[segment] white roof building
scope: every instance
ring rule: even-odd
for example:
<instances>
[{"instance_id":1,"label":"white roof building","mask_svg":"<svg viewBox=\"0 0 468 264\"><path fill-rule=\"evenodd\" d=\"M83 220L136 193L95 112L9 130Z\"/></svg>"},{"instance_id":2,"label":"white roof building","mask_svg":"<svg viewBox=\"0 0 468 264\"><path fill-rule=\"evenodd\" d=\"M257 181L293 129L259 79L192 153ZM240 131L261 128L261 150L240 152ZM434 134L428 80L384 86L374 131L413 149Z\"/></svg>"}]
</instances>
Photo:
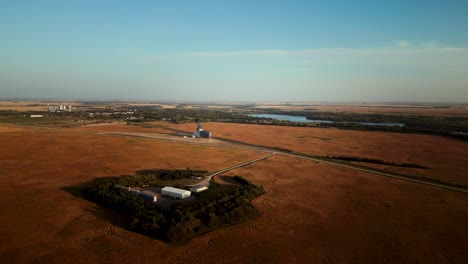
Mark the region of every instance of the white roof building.
<instances>
[{"instance_id":1,"label":"white roof building","mask_svg":"<svg viewBox=\"0 0 468 264\"><path fill-rule=\"evenodd\" d=\"M198 193L204 191L208 189L208 187L203 185L197 185L192 187L191 186L190 191L193 192Z\"/></svg>"},{"instance_id":2,"label":"white roof building","mask_svg":"<svg viewBox=\"0 0 468 264\"><path fill-rule=\"evenodd\" d=\"M186 190L170 187L165 187L161 190L161 194L163 195L181 199L183 199L191 196L191 192Z\"/></svg>"}]
</instances>

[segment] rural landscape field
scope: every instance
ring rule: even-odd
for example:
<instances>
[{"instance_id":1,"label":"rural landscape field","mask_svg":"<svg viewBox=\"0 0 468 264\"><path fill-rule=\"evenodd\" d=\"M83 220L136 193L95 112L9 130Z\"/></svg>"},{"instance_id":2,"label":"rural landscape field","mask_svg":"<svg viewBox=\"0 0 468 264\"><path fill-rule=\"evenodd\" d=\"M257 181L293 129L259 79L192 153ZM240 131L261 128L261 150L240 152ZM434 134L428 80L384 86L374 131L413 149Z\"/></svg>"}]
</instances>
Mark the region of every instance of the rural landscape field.
<instances>
[{"instance_id":1,"label":"rural landscape field","mask_svg":"<svg viewBox=\"0 0 468 264\"><path fill-rule=\"evenodd\" d=\"M316 263L320 264L429 263L464 264L468 262L468 69L468 1L449 0L403 1L304 1L213 1L86 1L26 0L0 2L0 239L0 263L71 263L223 263Z\"/></svg>"},{"instance_id":2,"label":"rural landscape field","mask_svg":"<svg viewBox=\"0 0 468 264\"><path fill-rule=\"evenodd\" d=\"M466 191L453 190L384 176L307 158L344 155L371 158L399 164L410 163L421 165L424 169L363 162L348 162L381 171L438 180L443 183L467 184L468 142L459 139L432 135L338 129L215 122L203 123L204 129L211 129L212 139L189 138L197 123L163 121L135 122L107 121L103 124L88 120L77 125L74 117L54 117L61 122L52 122L54 114L41 118L22 117L34 108L10 118L5 113L0 128L1 205L0 232L5 242L0 249L1 256L10 263L84 263L89 262L116 263L153 263L154 258L166 263L250 263L260 262L269 263L300 262L333 263L350 262L355 263L398 262L425 263L462 263L467 257L468 232L464 228L468 222L468 197ZM233 185L232 176L240 176L263 188L265 193L252 201L259 214L255 219L209 232L183 242L172 244L127 230L125 215L93 203L72 189L90 181L111 176L134 175L136 171L148 169L191 169L213 172L265 156L268 158L217 175L211 180L222 185ZM290 156L296 152L305 156Z\"/></svg>"}]
</instances>

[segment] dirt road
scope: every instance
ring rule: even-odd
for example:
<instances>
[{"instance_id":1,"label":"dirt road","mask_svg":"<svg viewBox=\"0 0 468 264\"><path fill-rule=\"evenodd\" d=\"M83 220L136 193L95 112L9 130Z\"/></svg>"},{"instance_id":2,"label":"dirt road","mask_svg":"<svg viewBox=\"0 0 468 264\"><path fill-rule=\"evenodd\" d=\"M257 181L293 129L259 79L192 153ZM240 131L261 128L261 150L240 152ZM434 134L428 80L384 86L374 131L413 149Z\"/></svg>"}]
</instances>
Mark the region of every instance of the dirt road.
<instances>
[{"instance_id":1,"label":"dirt road","mask_svg":"<svg viewBox=\"0 0 468 264\"><path fill-rule=\"evenodd\" d=\"M350 164L346 164L336 161L310 157L309 155L297 153L292 154L285 151L271 149L267 148L250 146L243 144L229 141L228 143L218 139L210 139L201 141L198 139L194 140L192 139L178 138L173 136L155 135L151 135L140 133L138 133L104 132L106 133L97 133L100 134L104 134L118 136L134 137L178 142L186 144L207 145L214 147L226 148L230 148L266 152L270 152L273 154L261 158L236 165L214 173L207 178L211 179L213 176L221 174L230 170L244 166L267 158L276 154L281 155L285 155L308 160L354 170L362 171L376 175L388 177L412 182L454 191L468 193L468 189L454 186L447 184L434 182L410 176L411 175L402 175L370 168L365 168L361 166ZM207 185L209 180L205 180L198 184Z\"/></svg>"},{"instance_id":2,"label":"dirt road","mask_svg":"<svg viewBox=\"0 0 468 264\"><path fill-rule=\"evenodd\" d=\"M256 159L238 164L219 171L213 173L207 176L206 177L204 180L194 185L201 185L208 186L212 178L213 177L217 175L222 174L231 170L246 166L256 162L264 160L272 156L278 154L275 152L266 156Z\"/></svg>"}]
</instances>

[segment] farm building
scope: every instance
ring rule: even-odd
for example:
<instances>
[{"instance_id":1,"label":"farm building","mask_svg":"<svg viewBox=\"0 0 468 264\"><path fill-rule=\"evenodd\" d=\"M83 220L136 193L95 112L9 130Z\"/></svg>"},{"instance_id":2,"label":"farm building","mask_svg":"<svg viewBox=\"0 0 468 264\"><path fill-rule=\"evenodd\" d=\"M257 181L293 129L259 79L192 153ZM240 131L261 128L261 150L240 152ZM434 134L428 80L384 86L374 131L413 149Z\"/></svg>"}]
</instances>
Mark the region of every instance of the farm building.
<instances>
[{"instance_id":1,"label":"farm building","mask_svg":"<svg viewBox=\"0 0 468 264\"><path fill-rule=\"evenodd\" d=\"M197 120L197 127L196 131L192 134L192 137L201 138L211 138L211 132L209 131L204 130L201 123Z\"/></svg>"},{"instance_id":2,"label":"farm building","mask_svg":"<svg viewBox=\"0 0 468 264\"><path fill-rule=\"evenodd\" d=\"M133 195L144 199L148 201L155 202L157 201L157 197L156 194L148 193L150 192L145 192L133 189L129 192Z\"/></svg>"},{"instance_id":3,"label":"farm building","mask_svg":"<svg viewBox=\"0 0 468 264\"><path fill-rule=\"evenodd\" d=\"M133 195L144 199L151 202L155 202L157 201L157 197L156 194L148 192L137 190L130 187L123 186L119 185L115 185L115 188L122 189L128 191Z\"/></svg>"},{"instance_id":4,"label":"farm building","mask_svg":"<svg viewBox=\"0 0 468 264\"><path fill-rule=\"evenodd\" d=\"M165 187L161 190L161 194L163 195L181 199L183 199L191 196L191 192L186 190L170 187Z\"/></svg>"},{"instance_id":5,"label":"farm building","mask_svg":"<svg viewBox=\"0 0 468 264\"><path fill-rule=\"evenodd\" d=\"M131 187L124 186L120 185L115 185L114 187L119 189L123 189L127 191L131 191Z\"/></svg>"},{"instance_id":6,"label":"farm building","mask_svg":"<svg viewBox=\"0 0 468 264\"><path fill-rule=\"evenodd\" d=\"M69 106L60 104L61 105L52 105L48 106L48 111L51 112L59 112L66 111L71 112L72 110L72 105L70 104Z\"/></svg>"},{"instance_id":7,"label":"farm building","mask_svg":"<svg viewBox=\"0 0 468 264\"><path fill-rule=\"evenodd\" d=\"M208 189L208 187L203 185L197 185L192 187L191 186L190 191L193 192L198 193L204 191Z\"/></svg>"}]
</instances>

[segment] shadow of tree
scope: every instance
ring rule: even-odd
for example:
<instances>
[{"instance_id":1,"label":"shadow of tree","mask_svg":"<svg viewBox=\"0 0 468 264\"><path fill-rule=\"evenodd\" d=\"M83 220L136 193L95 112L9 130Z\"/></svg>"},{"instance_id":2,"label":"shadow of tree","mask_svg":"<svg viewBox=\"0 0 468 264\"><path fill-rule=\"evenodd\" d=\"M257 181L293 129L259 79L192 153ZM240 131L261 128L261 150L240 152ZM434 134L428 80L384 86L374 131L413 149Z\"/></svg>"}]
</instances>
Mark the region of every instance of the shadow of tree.
<instances>
[{"instance_id":1,"label":"shadow of tree","mask_svg":"<svg viewBox=\"0 0 468 264\"><path fill-rule=\"evenodd\" d=\"M136 171L136 175L160 175L164 173L168 173L172 170L162 169L146 169L144 170L140 170Z\"/></svg>"},{"instance_id":2,"label":"shadow of tree","mask_svg":"<svg viewBox=\"0 0 468 264\"><path fill-rule=\"evenodd\" d=\"M83 182L76 185L67 186L60 188L64 191L74 196L91 202L96 205L94 208L82 208L82 210L91 214L96 217L112 224L113 225L118 226L122 228L127 229L130 221L130 218L126 215L122 213L100 205L88 199L83 195L83 191L88 188L109 182L115 181L124 177L128 177L130 175L122 175L120 176L106 176L98 178L93 179L89 181ZM111 229L109 232L113 232Z\"/></svg>"},{"instance_id":3,"label":"shadow of tree","mask_svg":"<svg viewBox=\"0 0 468 264\"><path fill-rule=\"evenodd\" d=\"M231 185L240 186L239 182L235 180L233 176L228 176L220 175L216 175L217 179L223 184L227 184Z\"/></svg>"}]
</instances>

